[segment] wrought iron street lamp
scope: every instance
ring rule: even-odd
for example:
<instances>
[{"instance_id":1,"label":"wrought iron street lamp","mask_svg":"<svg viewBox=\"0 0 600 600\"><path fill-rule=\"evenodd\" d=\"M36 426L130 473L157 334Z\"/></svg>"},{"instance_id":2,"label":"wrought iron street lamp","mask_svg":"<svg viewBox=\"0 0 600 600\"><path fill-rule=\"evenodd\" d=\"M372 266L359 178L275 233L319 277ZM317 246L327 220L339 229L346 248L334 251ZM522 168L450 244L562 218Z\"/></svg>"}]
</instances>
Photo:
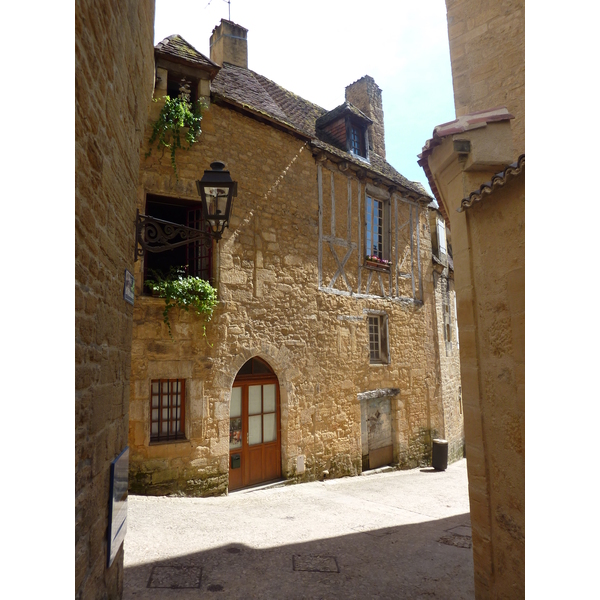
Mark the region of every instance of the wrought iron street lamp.
<instances>
[{"instance_id":1,"label":"wrought iron street lamp","mask_svg":"<svg viewBox=\"0 0 600 600\"><path fill-rule=\"evenodd\" d=\"M225 163L216 161L210 164L212 170L205 170L204 175L201 180L196 181L197 188L201 198L204 220L210 225L205 230L192 228L146 215L140 214L138 209L136 216L136 235L135 260L143 256L145 251L156 253L162 252L206 238L214 239L217 243L222 236L224 230L229 224L233 201L233 197L237 195L237 183L231 179L229 171L224 170Z\"/></svg>"},{"instance_id":2,"label":"wrought iron street lamp","mask_svg":"<svg viewBox=\"0 0 600 600\"><path fill-rule=\"evenodd\" d=\"M196 181L197 188L202 200L203 212L204 218L210 225L213 238L218 241L221 237L225 227L228 227L233 201L233 197L237 195L237 183L231 179L229 171L224 170L225 164L219 161L216 161L210 164L211 170L205 170L202 179Z\"/></svg>"}]
</instances>

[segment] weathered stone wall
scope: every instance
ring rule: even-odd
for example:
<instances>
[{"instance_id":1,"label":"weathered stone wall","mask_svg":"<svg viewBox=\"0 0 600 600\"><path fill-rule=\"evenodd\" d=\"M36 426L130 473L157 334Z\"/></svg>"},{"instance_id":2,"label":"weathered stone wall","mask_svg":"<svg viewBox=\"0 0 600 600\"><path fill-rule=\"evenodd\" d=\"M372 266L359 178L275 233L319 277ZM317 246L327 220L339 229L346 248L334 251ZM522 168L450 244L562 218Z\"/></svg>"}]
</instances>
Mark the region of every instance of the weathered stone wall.
<instances>
[{"instance_id":1,"label":"weathered stone wall","mask_svg":"<svg viewBox=\"0 0 600 600\"><path fill-rule=\"evenodd\" d=\"M465 218L453 224L459 321L461 325L461 364L465 414L465 432L470 484L470 498L477 598L524 598L524 518L525 514L524 443L525 431L524 354L525 344L524 313L525 285L524 262L524 176L518 181L509 182L484 202L475 205L465 213Z\"/></svg>"},{"instance_id":2,"label":"weathered stone wall","mask_svg":"<svg viewBox=\"0 0 600 600\"><path fill-rule=\"evenodd\" d=\"M453 462L464 457L464 431L460 369L459 339L458 335L454 281L447 267L439 274L434 272L435 304L435 311L439 358L439 372L440 392L443 404L444 426L443 436L448 442L448 462ZM449 314L450 338L448 342L444 316L447 310Z\"/></svg>"},{"instance_id":3,"label":"weathered stone wall","mask_svg":"<svg viewBox=\"0 0 600 600\"><path fill-rule=\"evenodd\" d=\"M383 388L399 388L401 392L392 398L395 462L407 468L429 463L432 439L443 432L443 417L434 346L434 307L429 228L425 208L420 208L420 220L414 222L420 233L420 261L423 271L423 302L400 301L371 297L357 298L319 291L319 169L306 141L213 103L204 116L201 139L190 151L178 153L179 181L175 177L167 157L154 152L142 165L138 204L143 213L146 193L198 200L195 182L213 160L222 159L239 185L231 225L218 245L214 268L221 302L203 336L203 321L184 312L172 316L173 342L162 319L163 300L139 296L134 311L130 421L131 489L140 493L161 494L179 489L194 495L219 494L227 490L229 455L229 403L232 383L238 370L252 355L264 358L278 375L281 391L281 431L283 476L300 481L321 479L325 470L330 477L359 474L362 468L360 392ZM149 444L149 394L151 378L187 378L187 441ZM357 199L359 179L327 162L323 162L323 181L329 186L333 172L337 235L348 233L348 175L354 197L350 214L350 237L356 242L359 234ZM388 313L391 364L369 364L367 310L380 310ZM142 261L136 262L136 292L141 293ZM304 457L305 471L297 474L298 457ZM321 227L327 232L332 228L326 213ZM354 286L350 266L360 250L348 262L348 277ZM360 182L364 204L365 183Z\"/></svg>"},{"instance_id":4,"label":"weathered stone wall","mask_svg":"<svg viewBox=\"0 0 600 600\"><path fill-rule=\"evenodd\" d=\"M76 4L76 200L75 231L76 239L75 304L76 309L75 432L75 597L81 599L120 598L122 593L123 557L121 549L110 569L106 569L110 464L127 445L127 431L133 307L123 300L124 270L133 270L133 240L140 147L153 87L153 36L154 2L112 0L101 3L79 0Z\"/></svg>"},{"instance_id":5,"label":"weathered stone wall","mask_svg":"<svg viewBox=\"0 0 600 600\"><path fill-rule=\"evenodd\" d=\"M456 116L505 105L516 118L512 124L515 153L515 159L525 151L525 0L446 0L448 26Z\"/></svg>"},{"instance_id":6,"label":"weathered stone wall","mask_svg":"<svg viewBox=\"0 0 600 600\"><path fill-rule=\"evenodd\" d=\"M524 259L525 225L524 174L497 190L489 197L460 214L455 211L461 200L490 178L494 173L476 171L461 173L461 167L454 164L445 171L430 160L432 171L441 184L451 222L460 331L460 346L466 446L468 465L476 592L477 598L524 598L524 400ZM506 141L489 124L483 136L490 145L497 145L514 160L525 151L525 112L524 1L482 2L478 0L446 0L456 111L457 116L505 105L515 118L511 123L512 155Z\"/></svg>"}]
</instances>

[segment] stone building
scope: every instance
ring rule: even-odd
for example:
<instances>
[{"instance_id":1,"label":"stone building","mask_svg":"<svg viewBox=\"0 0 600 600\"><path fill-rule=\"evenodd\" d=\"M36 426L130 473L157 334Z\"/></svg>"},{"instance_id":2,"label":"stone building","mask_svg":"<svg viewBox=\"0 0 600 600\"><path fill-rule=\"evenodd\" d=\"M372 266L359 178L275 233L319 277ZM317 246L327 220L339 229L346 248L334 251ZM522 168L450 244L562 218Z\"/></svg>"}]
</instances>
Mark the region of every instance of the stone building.
<instances>
[{"instance_id":1,"label":"stone building","mask_svg":"<svg viewBox=\"0 0 600 600\"><path fill-rule=\"evenodd\" d=\"M406 468L429 464L433 437L447 437L453 458L462 457L463 438L455 338L444 338L445 309L456 322L447 258L434 281L428 195L420 184L408 181L386 161L382 93L371 77L363 77L346 88L346 102L328 112L247 68L247 30L225 19L212 32L209 59L175 34L155 46L156 85L147 131L158 116L167 93L177 94L182 84L206 104L199 142L177 155L177 176L168 157L143 145L137 208L142 215L202 228L196 182L213 161L223 161L237 185L233 216L219 243L196 243L156 255L146 251L135 264L136 297L134 312L130 406L130 491L162 495L176 490L191 495L212 495L282 477L297 482L350 475L391 463ZM155 270L186 266L188 272L209 279L218 290L219 303L209 323L185 310L171 316L172 340L163 319L164 300L148 295L143 283Z\"/></svg>"},{"instance_id":2,"label":"stone building","mask_svg":"<svg viewBox=\"0 0 600 600\"><path fill-rule=\"evenodd\" d=\"M107 545L109 525L110 465L127 448L133 307L123 298L125 269L133 271L134 243L132 229L135 218L140 149L153 89L153 39L154 3L134 0L107 0L101 3L77 0L75 4L75 158L76 166L75 189L75 494L75 597L80 600L120 598L122 593L123 567L122 545L109 567Z\"/></svg>"},{"instance_id":3,"label":"stone building","mask_svg":"<svg viewBox=\"0 0 600 600\"><path fill-rule=\"evenodd\" d=\"M432 250L431 255L435 307L434 314L435 332L438 340L436 346L438 353L440 393L442 397L445 435L448 439L448 455L450 463L464 457L464 431L462 398L460 374L459 338L451 236L450 231L435 201L429 205L429 220Z\"/></svg>"},{"instance_id":4,"label":"stone building","mask_svg":"<svg viewBox=\"0 0 600 600\"><path fill-rule=\"evenodd\" d=\"M419 158L438 202L452 230L460 338L461 375L469 482L476 598L525 598L525 589L525 187L524 0L482 3L478 0L446 0L456 114L456 121L437 126Z\"/></svg>"}]
</instances>

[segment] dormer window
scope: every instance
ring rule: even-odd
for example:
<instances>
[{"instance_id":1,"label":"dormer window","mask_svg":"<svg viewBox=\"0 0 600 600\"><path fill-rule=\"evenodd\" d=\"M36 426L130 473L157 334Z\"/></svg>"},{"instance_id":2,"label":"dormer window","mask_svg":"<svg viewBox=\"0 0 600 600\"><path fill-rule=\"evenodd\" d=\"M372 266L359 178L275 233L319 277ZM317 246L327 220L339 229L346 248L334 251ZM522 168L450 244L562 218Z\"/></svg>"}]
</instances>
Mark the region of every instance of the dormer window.
<instances>
[{"instance_id":1,"label":"dormer window","mask_svg":"<svg viewBox=\"0 0 600 600\"><path fill-rule=\"evenodd\" d=\"M350 103L346 102L321 116L316 122L317 135L322 140L358 157L369 160L368 149L368 127L372 124L372 120Z\"/></svg>"},{"instance_id":2,"label":"dormer window","mask_svg":"<svg viewBox=\"0 0 600 600\"><path fill-rule=\"evenodd\" d=\"M169 71L167 78L167 95L172 99L182 96L186 96L192 105L198 100L198 81L194 79Z\"/></svg>"}]
</instances>

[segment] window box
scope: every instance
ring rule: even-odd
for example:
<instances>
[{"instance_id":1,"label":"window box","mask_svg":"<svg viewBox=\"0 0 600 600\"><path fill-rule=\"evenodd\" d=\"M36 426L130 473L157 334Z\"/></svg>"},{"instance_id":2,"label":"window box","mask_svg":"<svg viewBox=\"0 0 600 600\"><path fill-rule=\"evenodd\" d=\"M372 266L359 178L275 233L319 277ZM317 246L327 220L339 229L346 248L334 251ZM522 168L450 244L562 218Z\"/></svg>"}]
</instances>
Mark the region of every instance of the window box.
<instances>
[{"instance_id":1,"label":"window box","mask_svg":"<svg viewBox=\"0 0 600 600\"><path fill-rule=\"evenodd\" d=\"M383 272L388 272L389 274L390 268L390 264L384 264L377 261L374 261L365 259L364 266L371 269Z\"/></svg>"}]
</instances>

